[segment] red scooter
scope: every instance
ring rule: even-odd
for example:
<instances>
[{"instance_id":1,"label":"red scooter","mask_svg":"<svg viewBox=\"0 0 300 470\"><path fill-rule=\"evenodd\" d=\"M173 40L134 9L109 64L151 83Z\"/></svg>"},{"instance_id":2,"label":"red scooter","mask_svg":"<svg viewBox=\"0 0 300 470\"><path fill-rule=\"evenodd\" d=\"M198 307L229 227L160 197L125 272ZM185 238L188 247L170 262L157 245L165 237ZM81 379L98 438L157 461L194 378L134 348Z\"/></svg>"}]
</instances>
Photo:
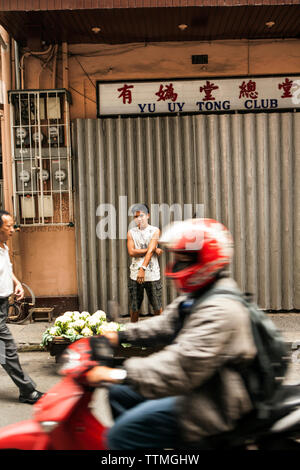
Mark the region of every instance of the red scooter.
<instances>
[{"instance_id":1,"label":"red scooter","mask_svg":"<svg viewBox=\"0 0 300 470\"><path fill-rule=\"evenodd\" d=\"M60 372L63 376L62 380L47 392L34 406L34 413L32 419L8 426L0 429L0 449L37 450L107 450L106 437L106 428L92 414L88 406L96 389L88 385L85 379L86 372L96 365L104 365L112 368L115 362L113 351L108 340L103 336L80 339L67 348L62 356ZM300 384L281 386L278 391L277 398L272 409L265 419L259 418L254 411L241 420L234 430L207 439L207 449L214 449L275 449L300 449Z\"/></svg>"},{"instance_id":2,"label":"red scooter","mask_svg":"<svg viewBox=\"0 0 300 470\"><path fill-rule=\"evenodd\" d=\"M33 406L34 410L32 419L13 424L0 429L0 449L37 450L106 450L105 435L106 428L94 417L89 408L90 403L95 389L86 384L85 373L95 365L111 365L113 360L113 352L106 337L100 338L83 338L70 345L62 355L60 373L64 378L54 386Z\"/></svg>"}]
</instances>

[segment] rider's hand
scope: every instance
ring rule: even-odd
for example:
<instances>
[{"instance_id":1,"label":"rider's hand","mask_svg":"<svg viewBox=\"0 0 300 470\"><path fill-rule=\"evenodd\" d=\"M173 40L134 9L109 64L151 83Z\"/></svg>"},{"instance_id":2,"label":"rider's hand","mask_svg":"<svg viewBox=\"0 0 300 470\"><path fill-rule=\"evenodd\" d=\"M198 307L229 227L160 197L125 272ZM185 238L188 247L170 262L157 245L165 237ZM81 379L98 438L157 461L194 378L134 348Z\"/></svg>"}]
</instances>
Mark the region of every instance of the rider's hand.
<instances>
[{"instance_id":1,"label":"rider's hand","mask_svg":"<svg viewBox=\"0 0 300 470\"><path fill-rule=\"evenodd\" d=\"M118 346L119 344L118 333L114 331L106 331L101 334L106 337L110 342L113 346Z\"/></svg>"},{"instance_id":2,"label":"rider's hand","mask_svg":"<svg viewBox=\"0 0 300 470\"><path fill-rule=\"evenodd\" d=\"M100 384L98 383L105 382L110 382L114 383L121 382L115 376L115 372L119 370L103 366L97 366L86 372L85 377L88 384L92 386L96 386Z\"/></svg>"}]
</instances>

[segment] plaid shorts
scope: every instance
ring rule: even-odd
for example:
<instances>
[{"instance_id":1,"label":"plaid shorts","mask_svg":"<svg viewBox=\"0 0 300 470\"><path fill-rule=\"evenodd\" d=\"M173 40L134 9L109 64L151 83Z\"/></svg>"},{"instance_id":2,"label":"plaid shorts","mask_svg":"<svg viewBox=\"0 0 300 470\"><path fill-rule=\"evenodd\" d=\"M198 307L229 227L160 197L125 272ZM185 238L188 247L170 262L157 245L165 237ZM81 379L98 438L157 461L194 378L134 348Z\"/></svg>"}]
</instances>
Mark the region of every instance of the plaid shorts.
<instances>
[{"instance_id":1,"label":"plaid shorts","mask_svg":"<svg viewBox=\"0 0 300 470\"><path fill-rule=\"evenodd\" d=\"M162 307L162 285L161 280L144 282L145 283L139 284L136 280L129 279L128 285L129 291L129 299L130 307L133 312L136 312L140 310L143 301L144 295L144 290L146 290L147 296L150 303L154 311L159 311Z\"/></svg>"}]
</instances>

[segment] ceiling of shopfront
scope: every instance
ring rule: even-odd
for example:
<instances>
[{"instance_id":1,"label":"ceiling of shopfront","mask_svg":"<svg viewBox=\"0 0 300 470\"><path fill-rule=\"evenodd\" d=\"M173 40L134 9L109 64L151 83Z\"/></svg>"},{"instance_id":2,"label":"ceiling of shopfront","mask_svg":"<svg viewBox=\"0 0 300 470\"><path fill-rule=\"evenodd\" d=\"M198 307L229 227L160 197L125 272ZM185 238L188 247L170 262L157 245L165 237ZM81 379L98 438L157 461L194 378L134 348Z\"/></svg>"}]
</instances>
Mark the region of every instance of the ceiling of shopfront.
<instances>
[{"instance_id":1,"label":"ceiling of shopfront","mask_svg":"<svg viewBox=\"0 0 300 470\"><path fill-rule=\"evenodd\" d=\"M174 41L206 41L222 39L245 39L300 38L300 0L281 1L277 0L260 1L248 0L216 0L190 1L144 0L140 1L120 0L95 1L75 0L71 1L45 0L35 1L29 0L5 2L0 0L0 23L22 46L26 46L31 38L37 38L46 44L66 42L70 44L83 43L104 43L109 44L139 42Z\"/></svg>"}]
</instances>

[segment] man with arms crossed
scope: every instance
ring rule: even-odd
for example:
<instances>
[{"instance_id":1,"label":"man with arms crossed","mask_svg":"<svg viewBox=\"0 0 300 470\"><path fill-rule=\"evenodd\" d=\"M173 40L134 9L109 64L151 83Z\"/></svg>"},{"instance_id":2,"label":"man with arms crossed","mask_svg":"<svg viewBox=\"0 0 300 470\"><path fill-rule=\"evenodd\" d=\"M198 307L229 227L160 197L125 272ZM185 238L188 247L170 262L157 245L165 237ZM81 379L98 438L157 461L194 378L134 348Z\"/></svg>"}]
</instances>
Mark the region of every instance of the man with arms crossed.
<instances>
[{"instance_id":1,"label":"man with arms crossed","mask_svg":"<svg viewBox=\"0 0 300 470\"><path fill-rule=\"evenodd\" d=\"M162 289L158 259L162 251L157 245L160 234L160 230L148 223L150 215L148 207L144 204L137 204L131 209L133 214L136 226L128 231L127 238L127 243L128 253L132 258L130 269L129 289L130 311L131 322L137 322L139 317L140 310L143 300L145 288L150 304L152 305L155 315L159 315L162 311L161 293Z\"/></svg>"}]
</instances>

